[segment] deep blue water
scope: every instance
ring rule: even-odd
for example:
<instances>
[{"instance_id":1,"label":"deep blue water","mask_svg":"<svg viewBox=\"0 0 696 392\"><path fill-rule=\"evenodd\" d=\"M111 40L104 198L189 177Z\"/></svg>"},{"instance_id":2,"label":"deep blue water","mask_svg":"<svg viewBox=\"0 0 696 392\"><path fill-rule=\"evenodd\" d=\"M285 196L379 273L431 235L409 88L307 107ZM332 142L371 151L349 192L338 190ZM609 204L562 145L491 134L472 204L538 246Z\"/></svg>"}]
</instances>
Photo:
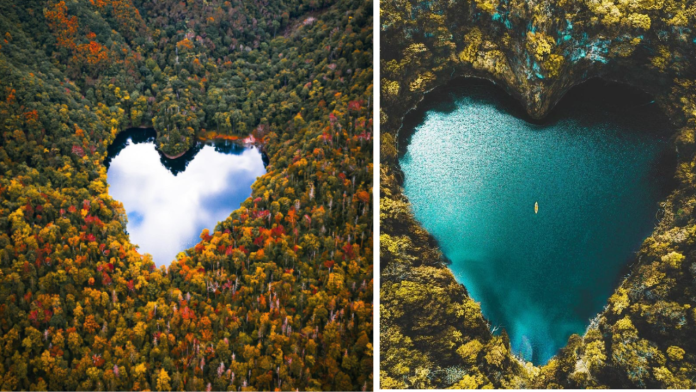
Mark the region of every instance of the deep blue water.
<instances>
[{"instance_id":1,"label":"deep blue water","mask_svg":"<svg viewBox=\"0 0 696 392\"><path fill-rule=\"evenodd\" d=\"M257 177L265 174L265 166L261 151L255 148L239 146L231 143L199 144L183 156L173 160L166 158L155 149L154 130L135 129L120 133L109 149L107 179L110 195L124 204L128 219L127 229L132 243L139 245L139 253L149 253L157 265L168 265L175 260L178 253L196 245L200 240L200 233L205 228L213 230L218 222L227 218L232 211L238 209L243 201L251 195L251 186Z\"/></svg>"},{"instance_id":2,"label":"deep blue water","mask_svg":"<svg viewBox=\"0 0 696 392\"><path fill-rule=\"evenodd\" d=\"M407 117L400 141L401 153L400 164L404 174L404 189L417 219L438 241L457 280L465 285L493 326L503 327L509 334L513 351L536 364L544 364L564 346L572 333L584 334L591 318L601 311L642 242L652 232L659 201L665 196L675 169L667 139L671 131L667 120L647 97L622 87L593 82L574 88L545 121L533 123L521 111L519 105L491 84L474 81L465 81L428 95L426 104Z\"/></svg>"}]
</instances>

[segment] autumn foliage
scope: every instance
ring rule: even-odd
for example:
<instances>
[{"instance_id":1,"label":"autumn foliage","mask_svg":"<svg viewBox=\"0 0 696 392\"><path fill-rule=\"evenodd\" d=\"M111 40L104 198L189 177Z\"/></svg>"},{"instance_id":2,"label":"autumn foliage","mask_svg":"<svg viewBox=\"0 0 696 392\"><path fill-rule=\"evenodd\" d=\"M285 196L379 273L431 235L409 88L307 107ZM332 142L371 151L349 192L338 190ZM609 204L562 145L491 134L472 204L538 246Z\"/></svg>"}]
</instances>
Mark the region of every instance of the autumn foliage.
<instances>
[{"instance_id":1,"label":"autumn foliage","mask_svg":"<svg viewBox=\"0 0 696 392\"><path fill-rule=\"evenodd\" d=\"M381 193L380 197L381 321L381 387L390 389L561 388L690 388L696 387L696 297L694 293L696 269L694 204L696 200L696 93L694 42L694 1L656 0L595 1L575 0L536 2L485 0L416 3L398 0L381 2ZM655 101L678 129L670 140L679 162L664 170L678 182L670 196L660 203L653 233L645 240L601 313L591 320L582 336L574 334L550 362L538 367L517 357L502 326L491 325L483 316L479 305L453 275L436 241L417 222L402 191L403 177L398 160L405 139L403 121L405 115L427 97L428 92L459 77L473 77L492 81L514 96L531 117L546 117L570 87L594 77L625 83L654 94Z\"/></svg>"},{"instance_id":2,"label":"autumn foliage","mask_svg":"<svg viewBox=\"0 0 696 392\"><path fill-rule=\"evenodd\" d=\"M0 288L0 390L372 390L373 273L372 220L372 149L371 96L372 23L371 4L350 1L321 4L323 14L310 26L296 27L312 9L302 2L206 2L99 0L74 2L25 1L0 6L0 31L5 36L0 49ZM155 126L160 151L176 154L207 138L258 144L268 156L267 173L254 183L250 197L212 230L201 233L199 244L183 250L169 266L158 268L128 240L126 210L109 196L104 160L109 146L121 130L140 125ZM189 44L179 49L176 43L188 40ZM351 101L365 103L348 108Z\"/></svg>"},{"instance_id":3,"label":"autumn foliage","mask_svg":"<svg viewBox=\"0 0 696 392\"><path fill-rule=\"evenodd\" d=\"M55 35L58 46L66 49L73 50L77 47L75 41L77 35L78 27L78 21L76 16L69 16L67 12L67 7L64 1L60 1L44 11L44 15L49 26Z\"/></svg>"}]
</instances>

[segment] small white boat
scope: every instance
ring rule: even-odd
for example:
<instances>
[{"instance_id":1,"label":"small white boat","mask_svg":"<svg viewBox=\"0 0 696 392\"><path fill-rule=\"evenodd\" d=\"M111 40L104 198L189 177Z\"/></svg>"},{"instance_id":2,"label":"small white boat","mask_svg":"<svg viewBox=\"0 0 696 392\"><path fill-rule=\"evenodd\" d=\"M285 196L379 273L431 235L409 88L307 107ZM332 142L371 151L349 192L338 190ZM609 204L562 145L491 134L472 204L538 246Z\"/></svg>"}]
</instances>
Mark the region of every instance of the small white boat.
<instances>
[{"instance_id":1,"label":"small white boat","mask_svg":"<svg viewBox=\"0 0 696 392\"><path fill-rule=\"evenodd\" d=\"M535 214L537 214L539 209L538 202L535 202L535 204L534 208Z\"/></svg>"}]
</instances>

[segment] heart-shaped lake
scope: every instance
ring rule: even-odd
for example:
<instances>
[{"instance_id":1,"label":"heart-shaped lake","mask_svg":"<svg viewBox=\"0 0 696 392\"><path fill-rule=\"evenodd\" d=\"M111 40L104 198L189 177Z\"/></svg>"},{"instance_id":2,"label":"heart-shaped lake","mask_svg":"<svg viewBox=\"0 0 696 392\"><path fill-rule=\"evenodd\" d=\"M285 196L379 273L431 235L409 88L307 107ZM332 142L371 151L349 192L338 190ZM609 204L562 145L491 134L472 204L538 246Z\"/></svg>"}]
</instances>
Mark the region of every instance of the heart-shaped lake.
<instances>
[{"instance_id":1,"label":"heart-shaped lake","mask_svg":"<svg viewBox=\"0 0 696 392\"><path fill-rule=\"evenodd\" d=\"M564 98L549 118L540 123L529 122L516 102L493 85L477 81L465 81L427 95L427 103L406 117L401 143L404 148L399 163L404 173L404 191L409 198L416 218L438 241L457 280L465 285L494 327L503 327L509 334L513 352L537 364L544 364L565 344L572 333L582 334L593 317L603 308L644 239L649 236L655 224L659 203L671 185L675 167L667 139L671 131L666 118L648 98L627 88L596 81L576 87Z\"/></svg>"},{"instance_id":2,"label":"heart-shaped lake","mask_svg":"<svg viewBox=\"0 0 696 392\"><path fill-rule=\"evenodd\" d=\"M257 148L240 146L233 143L199 144L181 157L174 159L168 159L156 150L154 130L132 129L119 134L110 148L107 160L107 179L110 195L124 204L128 219L127 229L132 243L139 245L140 253L150 253L157 265L170 265L178 253L198 243L201 231L206 227L212 231L217 223L227 218L232 211L239 208L241 203L251 195L251 186L257 177L266 173L262 154Z\"/></svg>"}]
</instances>

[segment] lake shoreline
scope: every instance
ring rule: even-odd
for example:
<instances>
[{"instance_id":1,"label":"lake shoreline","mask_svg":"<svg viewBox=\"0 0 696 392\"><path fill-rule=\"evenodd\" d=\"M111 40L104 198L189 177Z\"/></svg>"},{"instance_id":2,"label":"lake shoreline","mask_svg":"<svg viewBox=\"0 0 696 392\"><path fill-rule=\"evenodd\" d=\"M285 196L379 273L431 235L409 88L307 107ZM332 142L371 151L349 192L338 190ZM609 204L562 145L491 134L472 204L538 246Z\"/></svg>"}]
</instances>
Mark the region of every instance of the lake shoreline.
<instances>
[{"instance_id":1,"label":"lake shoreline","mask_svg":"<svg viewBox=\"0 0 696 392\"><path fill-rule=\"evenodd\" d=\"M661 151L666 151L671 130L667 119L657 116L655 106L648 106L630 90L613 90L602 84L588 84L571 91L544 122L531 122L512 98L491 84L473 81L442 91L406 118L402 134L411 136L401 139L399 162L403 175L403 189L417 220L438 242L455 278L481 306L485 318L506 329L515 354L540 366L552 358L573 333L580 334L588 327L586 321L601 311L626 264L633 260L633 254L651 231L655 205L663 196L661 174L672 169L672 164L654 166ZM590 99L597 96L623 103L617 107ZM650 117L635 120L641 113Z\"/></svg>"},{"instance_id":2,"label":"lake shoreline","mask_svg":"<svg viewBox=\"0 0 696 392\"><path fill-rule=\"evenodd\" d=\"M151 254L157 266L168 265L179 253L198 244L203 229L212 230L229 217L252 193L252 185L256 179L266 173L264 157L260 151L251 146L242 146L211 142L199 142L192 148L172 159L157 149L154 130L131 128L119 135L110 147L107 159L107 182L109 186L109 195L123 204L128 220L126 227L133 242L141 245L141 252Z\"/></svg>"},{"instance_id":3,"label":"lake shoreline","mask_svg":"<svg viewBox=\"0 0 696 392\"><path fill-rule=\"evenodd\" d=\"M266 154L265 145L262 141L255 138L250 133L245 139L238 136L217 135L210 139L199 137L195 140L194 145L188 148L182 152L174 155L172 155L160 150L158 146L156 150L169 160L174 160L182 157L195 148L198 143L202 143L204 144L208 142L216 143L221 142L236 144L241 147L257 147L262 153ZM141 125L137 126L131 126L118 133L130 131L136 129L145 130L153 130L156 136L156 140L159 137L156 129L151 125Z\"/></svg>"},{"instance_id":4,"label":"lake shoreline","mask_svg":"<svg viewBox=\"0 0 696 392\"><path fill-rule=\"evenodd\" d=\"M160 153L169 159L173 160L181 157L187 153L190 149L188 149L186 150L173 156L170 155L161 151L159 151Z\"/></svg>"}]
</instances>

